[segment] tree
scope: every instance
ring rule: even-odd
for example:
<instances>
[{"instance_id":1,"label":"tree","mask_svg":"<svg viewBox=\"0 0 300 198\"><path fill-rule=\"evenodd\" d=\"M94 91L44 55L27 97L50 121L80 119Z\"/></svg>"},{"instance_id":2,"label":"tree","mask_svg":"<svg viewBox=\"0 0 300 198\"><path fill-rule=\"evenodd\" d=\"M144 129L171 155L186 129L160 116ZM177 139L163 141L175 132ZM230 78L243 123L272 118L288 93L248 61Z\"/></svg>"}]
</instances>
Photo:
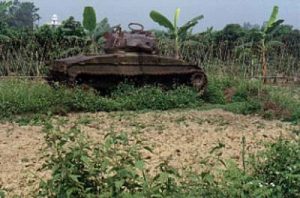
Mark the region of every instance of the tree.
<instances>
[{"instance_id":1,"label":"tree","mask_svg":"<svg viewBox=\"0 0 300 198\"><path fill-rule=\"evenodd\" d=\"M0 13L6 12L9 7L11 6L12 2L10 1L1 1L0 4Z\"/></svg>"},{"instance_id":2,"label":"tree","mask_svg":"<svg viewBox=\"0 0 300 198\"><path fill-rule=\"evenodd\" d=\"M96 15L95 11L93 7L89 7L89 6L84 8L83 19L83 27L91 33L92 32L95 30L97 22Z\"/></svg>"},{"instance_id":3,"label":"tree","mask_svg":"<svg viewBox=\"0 0 300 198\"><path fill-rule=\"evenodd\" d=\"M6 20L7 18L7 12L9 7L11 6L12 2L10 1L1 1L0 4L0 43L4 41L8 41L10 38L6 35L7 29L8 28Z\"/></svg>"},{"instance_id":4,"label":"tree","mask_svg":"<svg viewBox=\"0 0 300 198\"><path fill-rule=\"evenodd\" d=\"M76 21L74 17L72 16L66 20L62 22L62 25L57 28L59 34L61 34L63 36L71 36L84 37L86 35L84 31L84 29L79 21Z\"/></svg>"},{"instance_id":5,"label":"tree","mask_svg":"<svg viewBox=\"0 0 300 198\"><path fill-rule=\"evenodd\" d=\"M194 26L198 24L198 21L202 19L203 15L198 16L192 19L182 26L178 28L178 22L180 14L180 8L177 8L175 12L174 19L173 23L162 14L157 11L154 11L154 10L150 12L150 16L153 21L164 27L168 29L170 36L174 39L175 51L175 57L179 59L180 53L179 54L180 49L180 42L185 40L187 37L189 32Z\"/></svg>"},{"instance_id":6,"label":"tree","mask_svg":"<svg viewBox=\"0 0 300 198\"><path fill-rule=\"evenodd\" d=\"M97 22L96 15L95 11L93 7L85 7L83 15L83 26L88 32L89 38L90 36L91 46L91 51L95 53L98 53L99 51L99 46L103 45L104 41L103 37L104 33L110 30L110 26L107 18L105 18L98 23Z\"/></svg>"},{"instance_id":7,"label":"tree","mask_svg":"<svg viewBox=\"0 0 300 198\"><path fill-rule=\"evenodd\" d=\"M30 2L21 2L18 0L14 0L12 4L8 10L8 17L7 22L10 27L20 28L33 29L34 24L38 19L39 21L40 17L38 13L37 13L39 9L35 7L34 3Z\"/></svg>"}]
</instances>

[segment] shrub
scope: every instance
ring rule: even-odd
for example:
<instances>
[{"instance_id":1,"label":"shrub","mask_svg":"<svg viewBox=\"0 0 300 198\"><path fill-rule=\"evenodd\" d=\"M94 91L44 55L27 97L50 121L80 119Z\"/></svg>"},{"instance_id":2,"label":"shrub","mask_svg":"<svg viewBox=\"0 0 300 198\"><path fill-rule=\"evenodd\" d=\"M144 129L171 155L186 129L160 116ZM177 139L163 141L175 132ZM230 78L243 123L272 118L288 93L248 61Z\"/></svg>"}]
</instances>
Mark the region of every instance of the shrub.
<instances>
[{"instance_id":1,"label":"shrub","mask_svg":"<svg viewBox=\"0 0 300 198\"><path fill-rule=\"evenodd\" d=\"M102 96L91 90L87 91L80 88L81 87L69 88L62 86L60 86L53 88L46 84L41 82L22 80L9 80L0 82L0 117L2 118L20 114L34 113L35 114L58 113L58 114L71 112L86 111L90 112L101 111L130 110L163 110L175 108L185 108L201 106L202 102L195 91L191 88L182 86L172 90L164 91L161 88L153 86L149 86L138 88L128 85L122 85L112 92L111 96Z\"/></svg>"},{"instance_id":2,"label":"shrub","mask_svg":"<svg viewBox=\"0 0 300 198\"><path fill-rule=\"evenodd\" d=\"M225 99L224 92L225 89L233 86L234 82L234 81L229 78L225 77L210 76L208 86L205 92L203 97L205 101L214 104L224 104L226 103Z\"/></svg>"},{"instance_id":3,"label":"shrub","mask_svg":"<svg viewBox=\"0 0 300 198\"><path fill-rule=\"evenodd\" d=\"M268 149L261 154L258 158L255 164L255 176L269 185L272 185L276 191L280 192L284 196L282 197L293 198L300 197L300 144L300 140L294 141L289 141L280 139L280 140L274 143L269 145Z\"/></svg>"}]
</instances>

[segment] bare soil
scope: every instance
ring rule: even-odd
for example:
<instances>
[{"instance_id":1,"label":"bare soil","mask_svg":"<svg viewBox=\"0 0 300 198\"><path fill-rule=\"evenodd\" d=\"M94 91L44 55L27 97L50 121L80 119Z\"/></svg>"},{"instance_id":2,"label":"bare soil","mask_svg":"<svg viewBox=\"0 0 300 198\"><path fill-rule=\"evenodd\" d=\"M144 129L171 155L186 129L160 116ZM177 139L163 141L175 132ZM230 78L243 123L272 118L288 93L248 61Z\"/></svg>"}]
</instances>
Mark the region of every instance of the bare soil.
<instances>
[{"instance_id":1,"label":"bare soil","mask_svg":"<svg viewBox=\"0 0 300 198\"><path fill-rule=\"evenodd\" d=\"M240 164L241 160L242 137L246 136L246 150L248 154L255 153L264 147L264 143L276 140L281 136L285 138L294 138L292 131L296 126L278 121L268 121L255 116L248 116L238 115L220 110L201 111L193 110L172 111L136 113L138 112L88 113L70 114L66 117L58 117L54 118L54 122L65 122L67 127L71 127L75 123L79 123L82 129L90 138L93 142L101 142L106 134L110 132L124 132L138 136L145 144L153 147L153 153L147 152L143 153L146 159L148 168L152 171L163 161L167 161L173 166L181 170L189 168L199 172L204 168L201 164L208 159L215 157L219 157L225 160L233 160ZM7 191L9 197L16 195L23 197L32 197L32 193L37 189L40 179L45 177L46 173L39 170L43 162L40 158L42 155L42 148L44 147L43 130L43 126L21 126L11 123L0 124L0 189ZM219 145L224 145L225 147L215 152L211 152Z\"/></svg>"}]
</instances>

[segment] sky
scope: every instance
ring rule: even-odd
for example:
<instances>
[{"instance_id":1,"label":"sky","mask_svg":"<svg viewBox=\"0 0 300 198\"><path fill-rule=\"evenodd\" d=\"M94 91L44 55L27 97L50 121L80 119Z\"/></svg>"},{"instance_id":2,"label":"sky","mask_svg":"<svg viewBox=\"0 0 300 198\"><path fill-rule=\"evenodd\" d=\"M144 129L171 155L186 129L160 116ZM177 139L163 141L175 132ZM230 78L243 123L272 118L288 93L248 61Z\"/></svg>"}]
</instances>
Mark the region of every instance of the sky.
<instances>
[{"instance_id":1,"label":"sky","mask_svg":"<svg viewBox=\"0 0 300 198\"><path fill-rule=\"evenodd\" d=\"M296 28L300 29L300 0L32 0L39 9L40 7L39 13L42 18L39 23L42 24L50 21L52 15L57 14L60 21L64 20L70 16L74 16L76 20L82 21L82 13L85 6L93 6L96 10L98 22L105 17L107 17L111 25L121 24L123 27L127 27L127 24L131 22L138 22L143 24L146 29L161 28L150 19L149 14L151 10L157 10L164 14L170 18L173 18L174 11L177 7L181 8L180 24L181 24L196 16L203 14L204 18L197 26L194 30L199 31L204 30L210 27L214 27L214 29L222 29L226 24L233 23L243 24L245 22L262 25L269 17L274 5L279 5L279 18L284 19L286 24L292 25Z\"/></svg>"}]
</instances>

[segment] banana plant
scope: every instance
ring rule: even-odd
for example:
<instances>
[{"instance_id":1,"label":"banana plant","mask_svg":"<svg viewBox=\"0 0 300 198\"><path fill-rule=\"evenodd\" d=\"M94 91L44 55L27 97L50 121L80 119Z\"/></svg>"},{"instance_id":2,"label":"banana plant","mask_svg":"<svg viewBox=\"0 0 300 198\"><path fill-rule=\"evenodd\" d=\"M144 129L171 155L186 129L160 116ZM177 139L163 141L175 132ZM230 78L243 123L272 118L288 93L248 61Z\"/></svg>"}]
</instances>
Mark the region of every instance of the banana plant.
<instances>
[{"instance_id":1,"label":"banana plant","mask_svg":"<svg viewBox=\"0 0 300 198\"><path fill-rule=\"evenodd\" d=\"M89 6L88 6L84 8L83 17L83 26L89 33L93 32L96 27L97 20L96 17L96 13L93 7Z\"/></svg>"},{"instance_id":2,"label":"banana plant","mask_svg":"<svg viewBox=\"0 0 300 198\"><path fill-rule=\"evenodd\" d=\"M268 21L263 25L261 29L255 30L252 35L253 39L251 42L247 42L241 45L235 47L235 51L239 54L242 55L240 54L248 55L248 57L254 57L250 54L254 51L259 55L262 68L262 74L263 82L266 83L267 81L268 54L270 50L277 46L281 46L283 44L279 41L277 41L272 39L272 35L278 30L280 25L285 21L281 19L277 20L277 18L279 10L278 6L274 6L272 12L272 13Z\"/></svg>"},{"instance_id":3,"label":"banana plant","mask_svg":"<svg viewBox=\"0 0 300 198\"><path fill-rule=\"evenodd\" d=\"M10 1L3 1L1 2L0 3L0 13L6 11L8 7L9 8L12 4L12 2Z\"/></svg>"},{"instance_id":4,"label":"banana plant","mask_svg":"<svg viewBox=\"0 0 300 198\"><path fill-rule=\"evenodd\" d=\"M266 24L262 28L261 32L260 49L261 56L262 72L263 82L266 83L267 81L267 53L269 50L270 48L283 44L279 41L269 40L268 38L272 36L279 28L280 24L281 24L285 21L281 19L277 20L279 9L279 7L278 6L274 6L270 17Z\"/></svg>"},{"instance_id":5,"label":"banana plant","mask_svg":"<svg viewBox=\"0 0 300 198\"><path fill-rule=\"evenodd\" d=\"M195 17L180 27L178 27L178 23L180 14L180 8L177 8L174 15L174 19L173 23L166 17L162 14L159 12L154 10L150 12L150 16L153 21L166 28L167 28L170 35L174 40L175 53L175 57L178 58L180 57L180 42L184 41L187 37L189 32L194 26L198 24L198 21L202 19L204 15L200 15L196 17Z\"/></svg>"}]
</instances>

